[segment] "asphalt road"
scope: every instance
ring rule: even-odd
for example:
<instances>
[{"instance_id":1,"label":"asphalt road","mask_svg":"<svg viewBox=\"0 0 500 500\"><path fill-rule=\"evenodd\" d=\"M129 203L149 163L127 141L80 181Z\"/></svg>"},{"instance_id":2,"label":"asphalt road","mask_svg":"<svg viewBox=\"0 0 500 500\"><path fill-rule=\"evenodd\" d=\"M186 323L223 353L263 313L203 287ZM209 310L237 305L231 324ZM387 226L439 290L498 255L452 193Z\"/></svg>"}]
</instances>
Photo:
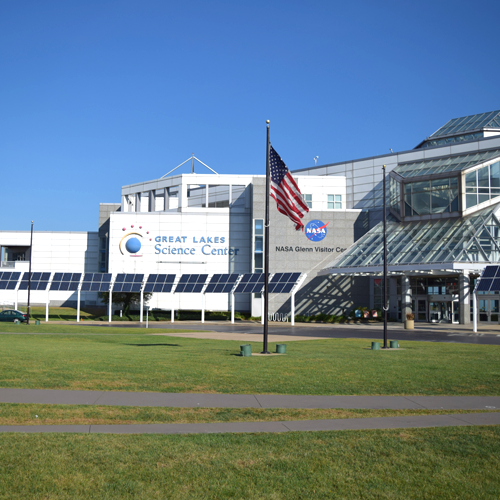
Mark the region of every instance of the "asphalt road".
<instances>
[{"instance_id":1,"label":"asphalt road","mask_svg":"<svg viewBox=\"0 0 500 500\"><path fill-rule=\"evenodd\" d=\"M414 330L407 330L399 323L389 323L388 328L388 340L462 343L496 345L500 345L500 325L480 325L477 333L472 333L472 326L466 325L436 324L422 324L416 325ZM273 324L269 324L268 333L274 335L289 336L305 336L331 338L354 338L372 340L383 340L383 324L378 323L345 325L306 324L302 323L292 326L288 324ZM244 334L257 334L263 332L263 326L252 322L237 321L233 324L220 322L195 322L181 321L173 323L165 323L149 322L149 329L196 329L208 331L233 332ZM118 327L145 327L145 324L141 325L136 323L131 324L115 323L109 324L102 324L103 327L109 326Z\"/></svg>"}]
</instances>

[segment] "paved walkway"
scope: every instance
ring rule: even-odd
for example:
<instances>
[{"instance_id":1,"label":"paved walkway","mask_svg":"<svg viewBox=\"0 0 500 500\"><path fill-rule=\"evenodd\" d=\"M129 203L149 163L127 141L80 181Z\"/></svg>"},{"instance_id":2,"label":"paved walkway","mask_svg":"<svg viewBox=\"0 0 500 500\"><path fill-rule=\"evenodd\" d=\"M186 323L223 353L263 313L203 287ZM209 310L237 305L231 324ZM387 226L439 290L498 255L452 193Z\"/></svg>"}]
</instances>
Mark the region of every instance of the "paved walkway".
<instances>
[{"instance_id":1,"label":"paved walkway","mask_svg":"<svg viewBox=\"0 0 500 500\"><path fill-rule=\"evenodd\" d=\"M20 426L0 426L0 432L11 432L34 433L46 432L89 433L138 434L182 434L199 433L203 434L218 433L238 433L308 431L363 430L405 428L416 428L485 425L500 425L500 412L446 415L433 415L398 417L386 417L368 418L266 422L207 423L203 424L140 424L118 425L42 425Z\"/></svg>"},{"instance_id":2,"label":"paved walkway","mask_svg":"<svg viewBox=\"0 0 500 500\"><path fill-rule=\"evenodd\" d=\"M324 396L302 395L249 395L227 394L169 393L106 391L78 391L0 388L0 403L23 403L126 406L170 407L185 408L266 408L327 409L331 408L360 409L457 409L469 410L500 409L500 396Z\"/></svg>"},{"instance_id":3,"label":"paved walkway","mask_svg":"<svg viewBox=\"0 0 500 500\"><path fill-rule=\"evenodd\" d=\"M496 396L339 396L251 395L173 393L144 393L101 391L82 391L19 389L0 388L0 403L21 403L129 406L229 408L334 408L357 409L456 409L475 410L500 409L500 397ZM119 425L40 425L0 426L0 432L49 432L133 434L142 433L169 434L204 433L267 432L347 430L486 425L500 425L500 412L470 414L413 416L271 422L254 422L187 424L141 424Z\"/></svg>"}]
</instances>

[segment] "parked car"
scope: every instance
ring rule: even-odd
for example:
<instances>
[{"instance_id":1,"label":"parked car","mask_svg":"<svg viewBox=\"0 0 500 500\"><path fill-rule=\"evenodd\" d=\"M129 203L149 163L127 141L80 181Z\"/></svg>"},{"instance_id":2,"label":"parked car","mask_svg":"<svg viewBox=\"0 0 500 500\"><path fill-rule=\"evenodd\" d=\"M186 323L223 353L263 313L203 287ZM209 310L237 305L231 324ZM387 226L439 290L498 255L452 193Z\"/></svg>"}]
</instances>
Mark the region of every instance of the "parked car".
<instances>
[{"instance_id":1,"label":"parked car","mask_svg":"<svg viewBox=\"0 0 500 500\"><path fill-rule=\"evenodd\" d=\"M27 322L28 316L28 315L16 310L5 310L0 312L0 321L14 322L17 318L20 322Z\"/></svg>"}]
</instances>

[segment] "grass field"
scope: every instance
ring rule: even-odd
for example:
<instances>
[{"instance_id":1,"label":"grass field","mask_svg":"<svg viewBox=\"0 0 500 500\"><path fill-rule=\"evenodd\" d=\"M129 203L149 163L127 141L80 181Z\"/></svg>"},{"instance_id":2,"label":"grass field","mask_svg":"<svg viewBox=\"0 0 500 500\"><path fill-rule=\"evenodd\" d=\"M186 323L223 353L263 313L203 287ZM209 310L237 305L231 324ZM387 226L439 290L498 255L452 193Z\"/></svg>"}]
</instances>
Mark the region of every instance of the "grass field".
<instances>
[{"instance_id":1,"label":"grass field","mask_svg":"<svg viewBox=\"0 0 500 500\"><path fill-rule=\"evenodd\" d=\"M484 427L462 428L453 427L438 429L416 429L376 431L310 432L306 433L166 436L152 435L22 435L0 434L0 498L5 499L171 499L330 499L334 498L395 499L495 499L500 497L500 427Z\"/></svg>"},{"instance_id":2,"label":"grass field","mask_svg":"<svg viewBox=\"0 0 500 500\"><path fill-rule=\"evenodd\" d=\"M2 325L1 330L26 331L62 330L82 333L74 335L2 335L0 357L0 387L173 392L303 394L442 395L500 395L500 346L441 343L403 342L403 350L388 352L368 350L369 340L335 339L289 342L286 356L241 358L238 354L241 342L170 337L148 336L146 330L128 330L81 326L42 325L38 326ZM261 350L261 344L253 343L253 351Z\"/></svg>"}]
</instances>

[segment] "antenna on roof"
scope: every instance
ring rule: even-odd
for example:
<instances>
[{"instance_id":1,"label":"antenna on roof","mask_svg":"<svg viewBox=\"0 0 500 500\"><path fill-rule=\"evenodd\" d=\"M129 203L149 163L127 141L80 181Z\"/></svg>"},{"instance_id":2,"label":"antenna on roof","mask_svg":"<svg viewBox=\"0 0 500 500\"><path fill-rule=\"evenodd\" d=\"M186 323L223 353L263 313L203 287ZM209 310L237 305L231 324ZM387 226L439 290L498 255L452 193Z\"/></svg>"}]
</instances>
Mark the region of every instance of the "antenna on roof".
<instances>
[{"instance_id":1,"label":"antenna on roof","mask_svg":"<svg viewBox=\"0 0 500 500\"><path fill-rule=\"evenodd\" d=\"M194 156L193 152L192 156L164 175L159 179L162 179L166 177L174 171L186 163L190 160L192 161L191 170L191 174L194 174L194 160L198 161L200 163L207 168L212 172L217 175L219 175L217 172L210 167Z\"/></svg>"}]
</instances>

